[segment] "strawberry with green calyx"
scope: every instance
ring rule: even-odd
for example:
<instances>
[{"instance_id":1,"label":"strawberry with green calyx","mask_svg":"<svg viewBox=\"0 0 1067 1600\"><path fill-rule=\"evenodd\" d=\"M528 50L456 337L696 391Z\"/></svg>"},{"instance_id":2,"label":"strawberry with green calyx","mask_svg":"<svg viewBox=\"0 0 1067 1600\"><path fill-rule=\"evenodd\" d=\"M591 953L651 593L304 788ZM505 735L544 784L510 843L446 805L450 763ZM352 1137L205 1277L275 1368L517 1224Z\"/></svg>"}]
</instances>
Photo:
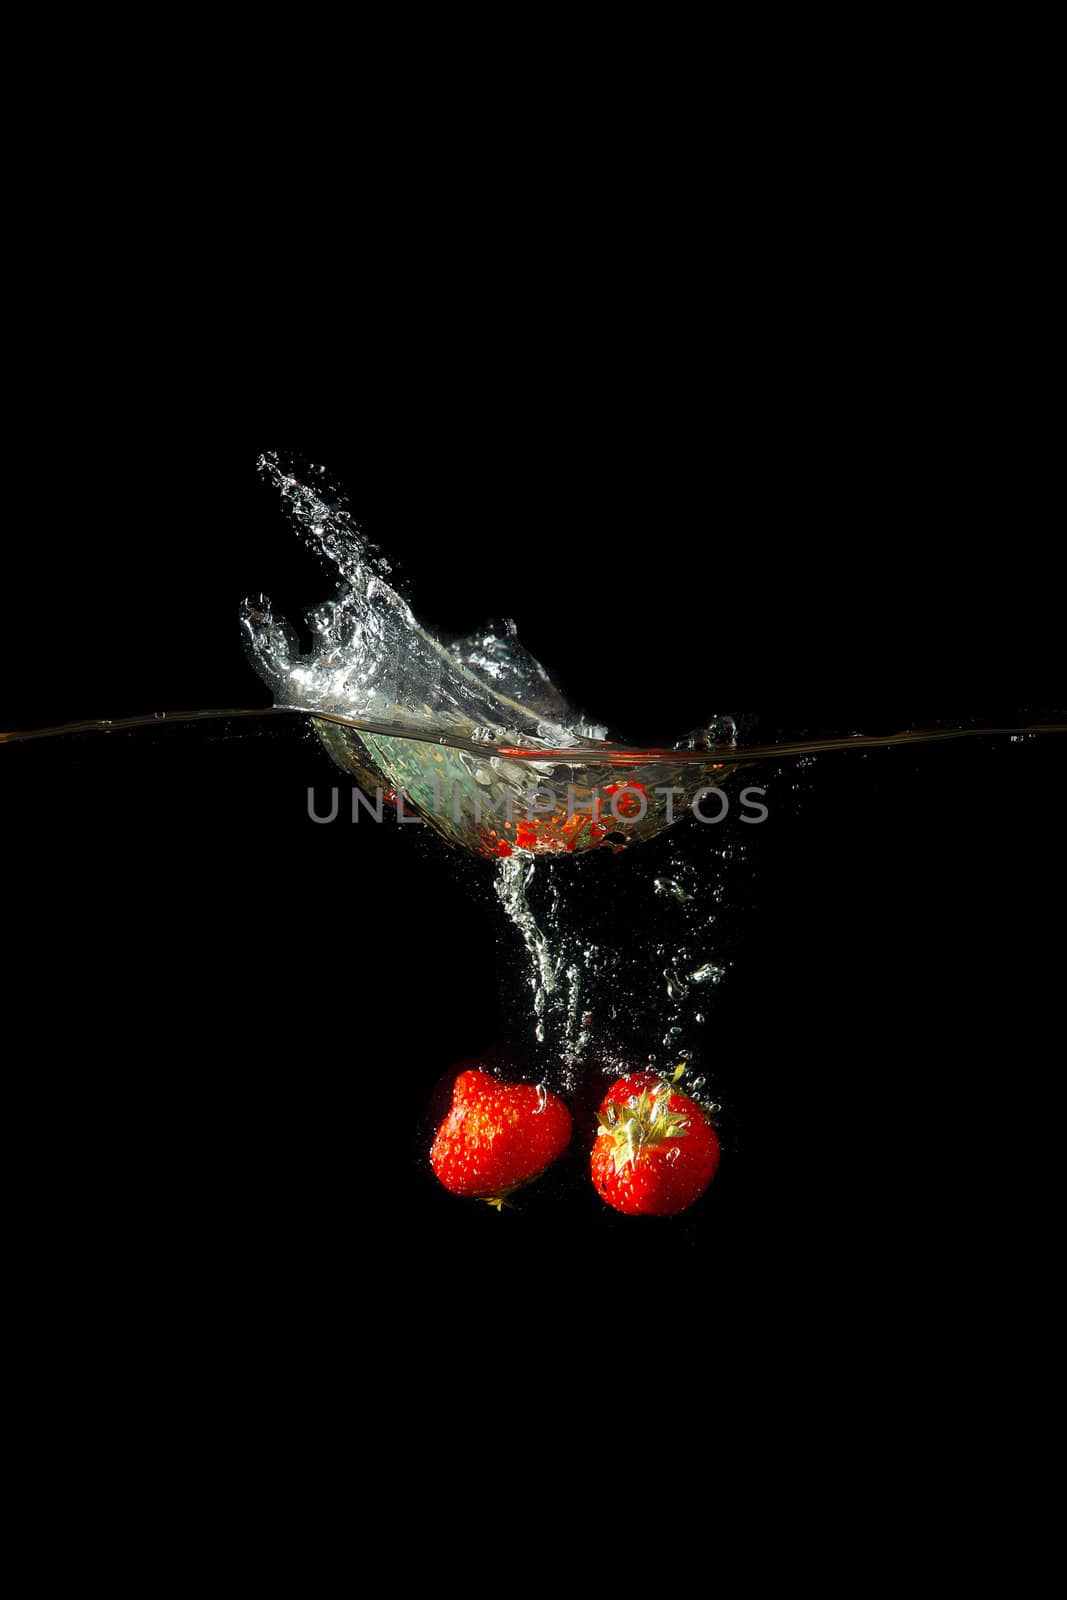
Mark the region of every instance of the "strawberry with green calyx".
<instances>
[{"instance_id":1,"label":"strawberry with green calyx","mask_svg":"<svg viewBox=\"0 0 1067 1600\"><path fill-rule=\"evenodd\" d=\"M571 1137L571 1117L563 1102L538 1085L505 1082L475 1067L462 1072L455 1080L450 1110L438 1128L430 1154L432 1168L439 1181L454 1194L490 1201L500 1209L507 1195L541 1175L563 1152Z\"/></svg>"},{"instance_id":2,"label":"strawberry with green calyx","mask_svg":"<svg viewBox=\"0 0 1067 1600\"><path fill-rule=\"evenodd\" d=\"M599 1126L591 1157L591 1175L599 1194L615 1209L627 1215L673 1215L686 1209L704 1193L718 1169L720 1144L703 1108L674 1086L684 1071L684 1065L676 1070L672 1084L652 1072L636 1072L616 1080L603 1099L597 1119Z\"/></svg>"}]
</instances>

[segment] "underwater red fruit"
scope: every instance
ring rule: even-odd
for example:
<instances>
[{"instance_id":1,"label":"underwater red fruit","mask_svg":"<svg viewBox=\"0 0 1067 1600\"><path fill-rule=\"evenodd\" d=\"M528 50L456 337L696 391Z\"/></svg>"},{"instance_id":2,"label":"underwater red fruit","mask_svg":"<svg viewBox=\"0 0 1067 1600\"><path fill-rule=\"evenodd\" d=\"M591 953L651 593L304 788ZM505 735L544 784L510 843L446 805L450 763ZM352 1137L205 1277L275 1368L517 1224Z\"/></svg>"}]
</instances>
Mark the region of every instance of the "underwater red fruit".
<instances>
[{"instance_id":1,"label":"underwater red fruit","mask_svg":"<svg viewBox=\"0 0 1067 1600\"><path fill-rule=\"evenodd\" d=\"M464 1070L455 1081L450 1111L437 1129L430 1156L432 1168L442 1184L456 1195L498 1200L542 1174L563 1152L571 1139L571 1116L562 1101L538 1085L503 1082L478 1068Z\"/></svg>"},{"instance_id":2,"label":"underwater red fruit","mask_svg":"<svg viewBox=\"0 0 1067 1600\"><path fill-rule=\"evenodd\" d=\"M704 1193L718 1169L720 1143L702 1107L652 1072L639 1072L618 1079L604 1097L598 1115L599 1126L591 1157L591 1176L599 1194L610 1206L627 1215L674 1215L688 1208Z\"/></svg>"}]
</instances>

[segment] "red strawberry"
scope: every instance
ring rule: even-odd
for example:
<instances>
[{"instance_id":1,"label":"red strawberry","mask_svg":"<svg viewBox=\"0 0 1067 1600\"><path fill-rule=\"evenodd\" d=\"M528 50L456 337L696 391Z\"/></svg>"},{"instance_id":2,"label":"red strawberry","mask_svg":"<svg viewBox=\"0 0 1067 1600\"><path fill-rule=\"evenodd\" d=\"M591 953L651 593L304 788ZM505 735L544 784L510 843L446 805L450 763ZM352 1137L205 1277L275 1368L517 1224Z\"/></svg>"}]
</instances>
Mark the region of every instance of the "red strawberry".
<instances>
[{"instance_id":1,"label":"red strawberry","mask_svg":"<svg viewBox=\"0 0 1067 1600\"><path fill-rule=\"evenodd\" d=\"M455 1081L450 1111L438 1128L431 1151L431 1165L440 1182L454 1194L497 1200L542 1174L565 1149L571 1137L571 1116L561 1100L535 1085L504 1082L478 1069L467 1069Z\"/></svg>"},{"instance_id":2,"label":"red strawberry","mask_svg":"<svg viewBox=\"0 0 1067 1600\"><path fill-rule=\"evenodd\" d=\"M638 1072L619 1079L607 1092L598 1114L599 1129L593 1148L590 1166L595 1187L608 1204L624 1214L672 1215L687 1208L704 1193L718 1168L720 1144L701 1107L651 1072Z\"/></svg>"}]
</instances>

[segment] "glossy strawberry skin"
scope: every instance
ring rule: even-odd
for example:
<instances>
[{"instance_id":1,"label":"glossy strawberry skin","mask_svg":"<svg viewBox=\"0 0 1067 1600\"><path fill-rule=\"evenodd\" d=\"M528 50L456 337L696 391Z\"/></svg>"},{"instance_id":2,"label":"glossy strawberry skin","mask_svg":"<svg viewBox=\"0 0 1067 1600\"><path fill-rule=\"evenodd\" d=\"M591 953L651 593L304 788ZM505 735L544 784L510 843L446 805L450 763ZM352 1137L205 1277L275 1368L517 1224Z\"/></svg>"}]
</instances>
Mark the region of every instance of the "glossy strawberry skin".
<instances>
[{"instance_id":1,"label":"glossy strawberry skin","mask_svg":"<svg viewBox=\"0 0 1067 1600\"><path fill-rule=\"evenodd\" d=\"M667 1101L667 1110L685 1118L687 1125L683 1135L642 1147L635 1160L616 1171L612 1138L601 1130L594 1143L591 1159L592 1178L597 1191L610 1206L626 1215L674 1215L688 1208L705 1192L717 1170L720 1153L719 1141L702 1108L686 1096L671 1089ZM612 1104L620 1111L645 1091L652 1092L660 1081L654 1073L640 1072L618 1079L606 1093L599 1111L606 1117Z\"/></svg>"},{"instance_id":2,"label":"glossy strawberry skin","mask_svg":"<svg viewBox=\"0 0 1067 1600\"><path fill-rule=\"evenodd\" d=\"M571 1137L571 1116L562 1101L534 1085L502 1081L474 1067L461 1073L455 1081L450 1110L436 1132L429 1160L439 1181L454 1194L477 1198L500 1197L538 1177L565 1149Z\"/></svg>"}]
</instances>

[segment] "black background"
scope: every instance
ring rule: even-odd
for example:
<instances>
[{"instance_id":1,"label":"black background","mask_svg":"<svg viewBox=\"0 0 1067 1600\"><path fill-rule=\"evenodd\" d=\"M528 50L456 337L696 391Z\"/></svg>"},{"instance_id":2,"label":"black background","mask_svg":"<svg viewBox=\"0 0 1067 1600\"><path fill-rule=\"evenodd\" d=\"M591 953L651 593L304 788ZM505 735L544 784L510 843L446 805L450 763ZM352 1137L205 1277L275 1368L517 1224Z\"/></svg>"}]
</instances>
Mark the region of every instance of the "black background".
<instances>
[{"instance_id":1,"label":"black background","mask_svg":"<svg viewBox=\"0 0 1067 1600\"><path fill-rule=\"evenodd\" d=\"M1063 747L1057 737L822 757L812 770L768 773L770 820L749 832L750 867L739 881L730 975L717 996L711 1049L732 1127L719 1179L691 1214L664 1224L615 1217L589 1191L577 1155L504 1216L445 1195L426 1172L424 1112L439 1075L514 1027L481 870L415 829L311 825L306 790L342 781L305 727L288 721L85 736L0 750L5 805L9 1139L25 1173L19 1205L93 1294L112 1268L163 1301L179 1282L221 1306L304 1307L317 1319L358 1291L380 1309L439 1285L455 1309L508 1283L532 1303L663 1275L686 1306L686 1284L773 1293L785 1261L828 1264L845 1278L869 1242L866 1200L887 1201L906 1240L949 1231L969 1191L989 1188L1020 1105L1031 1106L1058 1021ZM506 614L576 702L628 739L670 741L717 712L751 713L753 738L1065 716L1056 632L1038 545L976 543L933 497L905 442L798 442L771 418L618 403L609 422L575 395L519 425L505 396L455 414L363 405L330 426L265 424L262 435L142 422L30 432L11 457L11 527L0 570L0 613L7 642L2 729L163 709L266 704L267 693L244 659L236 615L242 597L263 589L293 621L332 591L333 577L298 541L254 467L260 448L292 449L330 467L360 523L396 564L420 618L451 632ZM941 1161L959 1175L948 1210L927 1214L920 1199Z\"/></svg>"}]
</instances>

